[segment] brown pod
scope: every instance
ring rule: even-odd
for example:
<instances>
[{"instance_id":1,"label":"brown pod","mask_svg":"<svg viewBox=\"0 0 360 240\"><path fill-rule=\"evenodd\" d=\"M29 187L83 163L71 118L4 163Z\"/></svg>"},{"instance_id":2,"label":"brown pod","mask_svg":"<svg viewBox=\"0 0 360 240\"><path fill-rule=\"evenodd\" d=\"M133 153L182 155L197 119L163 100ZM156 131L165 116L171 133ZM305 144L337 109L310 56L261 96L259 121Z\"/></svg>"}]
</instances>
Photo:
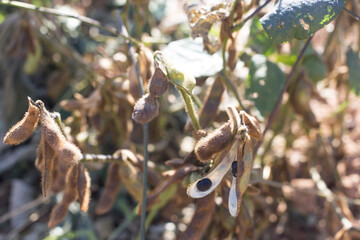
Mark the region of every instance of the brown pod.
<instances>
[{"instance_id":1,"label":"brown pod","mask_svg":"<svg viewBox=\"0 0 360 240\"><path fill-rule=\"evenodd\" d=\"M36 127L37 126L40 112L37 106L33 104L33 102L30 97L28 97L29 105L28 111L25 113L24 117L9 130L6 134L3 141L6 144L12 145L16 145L21 143L28 139L31 135Z\"/></svg>"},{"instance_id":2,"label":"brown pod","mask_svg":"<svg viewBox=\"0 0 360 240\"><path fill-rule=\"evenodd\" d=\"M168 88L168 81L166 76L163 71L159 68L156 68L154 74L153 74L148 86L148 91L150 95L156 98L160 97L161 96L165 93Z\"/></svg>"},{"instance_id":3,"label":"brown pod","mask_svg":"<svg viewBox=\"0 0 360 240\"><path fill-rule=\"evenodd\" d=\"M42 143L42 156L44 163L42 175L42 192L44 197L46 197L52 183L52 174L54 166L54 163L56 156L54 151L45 140L43 145Z\"/></svg>"},{"instance_id":4,"label":"brown pod","mask_svg":"<svg viewBox=\"0 0 360 240\"><path fill-rule=\"evenodd\" d=\"M78 170L78 166L74 166L70 168L69 169L66 175L66 187L64 192L62 201L55 206L52 211L50 217L48 225L49 228L52 228L59 224L59 223L63 221L66 216L68 211L68 207L72 202L76 200L78 196L77 192Z\"/></svg>"},{"instance_id":5,"label":"brown pod","mask_svg":"<svg viewBox=\"0 0 360 240\"><path fill-rule=\"evenodd\" d=\"M210 160L213 155L223 150L229 143L232 137L231 126L230 122L225 123L222 127L217 129L203 138L196 144L195 148L195 152L198 159L202 161L206 161Z\"/></svg>"},{"instance_id":6,"label":"brown pod","mask_svg":"<svg viewBox=\"0 0 360 240\"><path fill-rule=\"evenodd\" d=\"M78 164L78 194L79 198L80 206L81 211L86 212L88 209L90 200L91 190L90 192L91 180L89 174L86 168L81 164L82 163Z\"/></svg>"},{"instance_id":7,"label":"brown pod","mask_svg":"<svg viewBox=\"0 0 360 240\"><path fill-rule=\"evenodd\" d=\"M133 113L132 118L135 122L142 124L148 123L149 122L158 115L158 106L155 98L151 96L148 94L146 94L136 102Z\"/></svg>"},{"instance_id":8,"label":"brown pod","mask_svg":"<svg viewBox=\"0 0 360 240\"><path fill-rule=\"evenodd\" d=\"M42 134L46 142L53 148L56 153L58 158L63 161L67 162L69 164L77 164L78 160L82 158L82 155L79 149L73 144L66 140L65 136L64 136L59 127L45 107L42 101L38 100L36 103L40 110L40 118L41 128Z\"/></svg>"},{"instance_id":9,"label":"brown pod","mask_svg":"<svg viewBox=\"0 0 360 240\"><path fill-rule=\"evenodd\" d=\"M258 141L262 139L262 133L259 122L256 118L250 115L244 111L240 111L240 114L242 114L244 119L245 124L248 128L249 130L249 134L252 139L254 139Z\"/></svg>"},{"instance_id":10,"label":"brown pod","mask_svg":"<svg viewBox=\"0 0 360 240\"><path fill-rule=\"evenodd\" d=\"M107 213L112 207L115 201L120 185L120 175L119 171L120 165L117 163L113 163L109 165L107 175L104 192L103 192L95 210L96 214L101 215Z\"/></svg>"}]
</instances>

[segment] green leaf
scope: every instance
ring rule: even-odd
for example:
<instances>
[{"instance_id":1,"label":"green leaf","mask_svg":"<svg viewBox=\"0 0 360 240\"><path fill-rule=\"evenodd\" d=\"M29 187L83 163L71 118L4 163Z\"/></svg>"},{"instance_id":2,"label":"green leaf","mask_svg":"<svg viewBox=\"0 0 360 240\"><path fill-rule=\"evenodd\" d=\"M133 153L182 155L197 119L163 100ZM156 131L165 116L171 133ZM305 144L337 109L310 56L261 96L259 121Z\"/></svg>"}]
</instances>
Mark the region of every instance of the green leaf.
<instances>
[{"instance_id":1,"label":"green leaf","mask_svg":"<svg viewBox=\"0 0 360 240\"><path fill-rule=\"evenodd\" d=\"M349 84L351 91L352 91L358 96L360 96L360 58L359 54L358 54L351 49L349 49L346 54L346 62L349 69L348 71L349 79Z\"/></svg>"},{"instance_id":2,"label":"green leaf","mask_svg":"<svg viewBox=\"0 0 360 240\"><path fill-rule=\"evenodd\" d=\"M285 81L285 77L283 73L279 67L275 63L268 61L264 55L257 54L252 57L250 66L249 75L246 84L246 88L245 93L248 99L254 101L255 106L263 117L267 116L273 109L276 102L277 98L281 91Z\"/></svg>"},{"instance_id":3,"label":"green leaf","mask_svg":"<svg viewBox=\"0 0 360 240\"><path fill-rule=\"evenodd\" d=\"M324 63L322 59L318 53L310 46L306 49L306 51L303 60L303 65L306 69L307 70L307 74L311 80L312 79L315 83L325 78L326 76L326 68Z\"/></svg>"},{"instance_id":4,"label":"green leaf","mask_svg":"<svg viewBox=\"0 0 360 240\"><path fill-rule=\"evenodd\" d=\"M290 40L294 38L299 39L299 40L308 38L314 34L314 33L328 24L340 13L347 0L280 0L271 11L261 18L260 21L269 37L279 44Z\"/></svg>"},{"instance_id":5,"label":"green leaf","mask_svg":"<svg viewBox=\"0 0 360 240\"><path fill-rule=\"evenodd\" d=\"M258 17L255 17L252 22L250 28L250 37L254 39L251 43L251 47L256 53L260 53L265 55L267 56L275 52L276 50L275 44L271 41L269 41L268 37L264 30L263 29Z\"/></svg>"},{"instance_id":6,"label":"green leaf","mask_svg":"<svg viewBox=\"0 0 360 240\"><path fill-rule=\"evenodd\" d=\"M221 53L217 52L211 55L204 50L203 44L201 39L184 38L180 40L174 41L168 44L162 51L165 58L170 60L175 63L181 69L185 69L196 78L201 77L206 77L214 75L218 72L222 70L222 65L223 63Z\"/></svg>"}]
</instances>

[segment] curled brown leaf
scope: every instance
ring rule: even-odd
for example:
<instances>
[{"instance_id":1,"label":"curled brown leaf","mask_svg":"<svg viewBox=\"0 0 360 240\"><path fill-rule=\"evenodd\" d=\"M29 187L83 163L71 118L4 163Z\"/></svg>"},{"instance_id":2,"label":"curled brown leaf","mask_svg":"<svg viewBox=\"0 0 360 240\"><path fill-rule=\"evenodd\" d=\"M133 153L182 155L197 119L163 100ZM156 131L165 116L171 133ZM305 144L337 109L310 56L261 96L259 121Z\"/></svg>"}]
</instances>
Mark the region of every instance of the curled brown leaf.
<instances>
[{"instance_id":1,"label":"curled brown leaf","mask_svg":"<svg viewBox=\"0 0 360 240\"><path fill-rule=\"evenodd\" d=\"M187 165L175 170L171 170L162 174L167 177L167 179L161 182L147 197L147 207L146 205L147 210L151 208L157 201L160 194L170 187L173 184L177 182L182 180L186 175L198 169L196 166L192 165Z\"/></svg>"},{"instance_id":2,"label":"curled brown leaf","mask_svg":"<svg viewBox=\"0 0 360 240\"><path fill-rule=\"evenodd\" d=\"M120 166L118 163L113 163L109 165L107 173L107 177L105 185L105 188L97 205L95 210L96 214L101 215L107 213L112 207L114 203L121 183L120 178L119 170Z\"/></svg>"}]
</instances>

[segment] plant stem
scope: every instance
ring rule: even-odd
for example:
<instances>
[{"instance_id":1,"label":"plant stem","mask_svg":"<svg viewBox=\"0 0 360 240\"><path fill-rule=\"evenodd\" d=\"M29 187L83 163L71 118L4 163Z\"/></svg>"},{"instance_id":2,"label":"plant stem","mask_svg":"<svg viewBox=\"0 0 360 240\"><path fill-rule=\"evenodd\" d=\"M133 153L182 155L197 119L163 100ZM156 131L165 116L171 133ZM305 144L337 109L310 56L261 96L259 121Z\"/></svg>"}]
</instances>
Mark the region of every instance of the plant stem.
<instances>
[{"instance_id":1,"label":"plant stem","mask_svg":"<svg viewBox=\"0 0 360 240\"><path fill-rule=\"evenodd\" d=\"M148 151L148 123L146 123L143 127L143 135L144 151L143 174L143 186L142 203L141 226L141 239L144 240L146 231L145 227L146 215L146 199L147 189L148 167L148 160L149 156ZM141 95L144 95L143 83L140 72L139 66L136 58L134 49L131 44L130 39L129 41L126 37L126 42L128 46L129 52L132 60L135 67L138 83ZM116 16L117 18L120 31L124 36L128 37L128 33L124 25L120 16L120 12L118 9L116 12Z\"/></svg>"},{"instance_id":2,"label":"plant stem","mask_svg":"<svg viewBox=\"0 0 360 240\"><path fill-rule=\"evenodd\" d=\"M232 27L232 32L238 31L243 27L245 23L253 17L263 8L272 0L267 0L265 3L260 6L251 14L242 21L241 22L237 24Z\"/></svg>"},{"instance_id":3,"label":"plant stem","mask_svg":"<svg viewBox=\"0 0 360 240\"><path fill-rule=\"evenodd\" d=\"M183 98L184 99L186 112L187 112L191 120L193 126L195 130L200 130L201 128L199 122L198 117L195 111L192 99L191 97L184 89L178 88L178 89L181 94Z\"/></svg>"},{"instance_id":4,"label":"plant stem","mask_svg":"<svg viewBox=\"0 0 360 240\"><path fill-rule=\"evenodd\" d=\"M104 26L98 21L94 19L88 17L75 14L71 14L62 12L55 9L44 7L38 7L32 4L16 1L2 0L1 2L0 0L0 5L10 6L24 9L34 11L45 13L62 17L73 18L78 20L89 25L93 26L108 32L116 36L119 36L124 38L129 41L136 46L138 46L139 42L133 38L129 37L117 32L116 29L110 26Z\"/></svg>"},{"instance_id":5,"label":"plant stem","mask_svg":"<svg viewBox=\"0 0 360 240\"><path fill-rule=\"evenodd\" d=\"M308 38L305 44L301 50L294 65L292 67L291 71L287 77L284 85L278 97L275 105L268 119L267 124L263 133L263 137L258 143L255 148L254 153L255 156L257 151L257 150L260 145L262 144L264 137L266 133L270 128L274 120L278 113L283 97L284 94L287 90L289 86L291 80L293 76L296 71L299 64L307 48L310 43L313 36L309 37L311 38Z\"/></svg>"}]
</instances>

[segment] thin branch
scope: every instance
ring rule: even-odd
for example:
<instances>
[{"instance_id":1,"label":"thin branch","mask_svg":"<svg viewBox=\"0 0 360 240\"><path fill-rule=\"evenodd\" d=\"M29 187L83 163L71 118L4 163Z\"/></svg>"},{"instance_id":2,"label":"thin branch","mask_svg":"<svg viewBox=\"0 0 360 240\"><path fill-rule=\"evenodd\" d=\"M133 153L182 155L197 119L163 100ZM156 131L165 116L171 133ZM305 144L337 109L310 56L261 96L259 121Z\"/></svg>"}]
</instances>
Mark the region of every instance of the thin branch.
<instances>
[{"instance_id":1,"label":"thin branch","mask_svg":"<svg viewBox=\"0 0 360 240\"><path fill-rule=\"evenodd\" d=\"M279 182L271 180L263 180L259 182L259 184L263 184L269 186L277 188L281 188L286 187L293 189L293 190L305 193L310 194L316 195L320 197L326 198L326 197L323 193L318 190L302 189L294 186L288 183ZM348 204L353 205L360 206L360 199L357 199L340 196L337 195L332 193L334 199L338 201L345 202Z\"/></svg>"},{"instance_id":2,"label":"thin branch","mask_svg":"<svg viewBox=\"0 0 360 240\"><path fill-rule=\"evenodd\" d=\"M146 229L145 230L146 212L147 185L148 175L148 160L149 156L148 149L148 123L146 123L143 127L143 133L144 151L143 174L143 186L142 203L141 226L141 239L143 240L145 239L145 235ZM136 58L134 49L131 44L130 40L126 37L126 40L130 54L132 60L135 67L138 83L141 95L144 95L143 82L142 78L141 77L139 66ZM120 12L121 11L117 10L116 15L121 34L127 37L128 37L129 36L120 16Z\"/></svg>"},{"instance_id":3,"label":"thin branch","mask_svg":"<svg viewBox=\"0 0 360 240\"><path fill-rule=\"evenodd\" d=\"M234 32L240 30L246 22L252 18L263 8L270 2L271 2L271 0L267 0L265 3L260 6L251 14L242 21L241 22L237 24L232 27L232 32Z\"/></svg>"},{"instance_id":4,"label":"thin branch","mask_svg":"<svg viewBox=\"0 0 360 240\"><path fill-rule=\"evenodd\" d=\"M292 67L291 71L287 77L284 85L278 97L275 105L270 115L263 133L264 137L266 133L270 128L274 120L278 113L283 97L284 94L287 90L289 86L291 80L296 71L299 64L305 52L313 37L312 35L310 38L308 38L305 44L301 50L294 65ZM263 143L263 137L258 143L255 149L254 154L255 155L259 146Z\"/></svg>"},{"instance_id":5,"label":"thin branch","mask_svg":"<svg viewBox=\"0 0 360 240\"><path fill-rule=\"evenodd\" d=\"M42 195L40 196L32 201L31 201L20 207L10 211L0 217L0 224L20 214L36 207L41 204L48 202L54 195L50 195L46 198L45 199Z\"/></svg>"},{"instance_id":6,"label":"thin branch","mask_svg":"<svg viewBox=\"0 0 360 240\"><path fill-rule=\"evenodd\" d=\"M104 26L98 21L94 19L85 16L74 14L65 13L55 9L44 7L38 7L32 4L16 1L2 0L1 2L0 0L0 5L2 5L20 8L33 11L54 15L62 17L73 18L78 20L89 25L93 26L108 32L114 35L114 36L118 36L124 38L129 41L133 44L137 46L139 45L139 42L133 38L126 36L121 33L118 33L114 27L108 26Z\"/></svg>"},{"instance_id":7,"label":"thin branch","mask_svg":"<svg viewBox=\"0 0 360 240\"><path fill-rule=\"evenodd\" d=\"M344 7L343 10L353 17L355 19L358 21L360 21L360 17L348 9Z\"/></svg>"}]
</instances>

